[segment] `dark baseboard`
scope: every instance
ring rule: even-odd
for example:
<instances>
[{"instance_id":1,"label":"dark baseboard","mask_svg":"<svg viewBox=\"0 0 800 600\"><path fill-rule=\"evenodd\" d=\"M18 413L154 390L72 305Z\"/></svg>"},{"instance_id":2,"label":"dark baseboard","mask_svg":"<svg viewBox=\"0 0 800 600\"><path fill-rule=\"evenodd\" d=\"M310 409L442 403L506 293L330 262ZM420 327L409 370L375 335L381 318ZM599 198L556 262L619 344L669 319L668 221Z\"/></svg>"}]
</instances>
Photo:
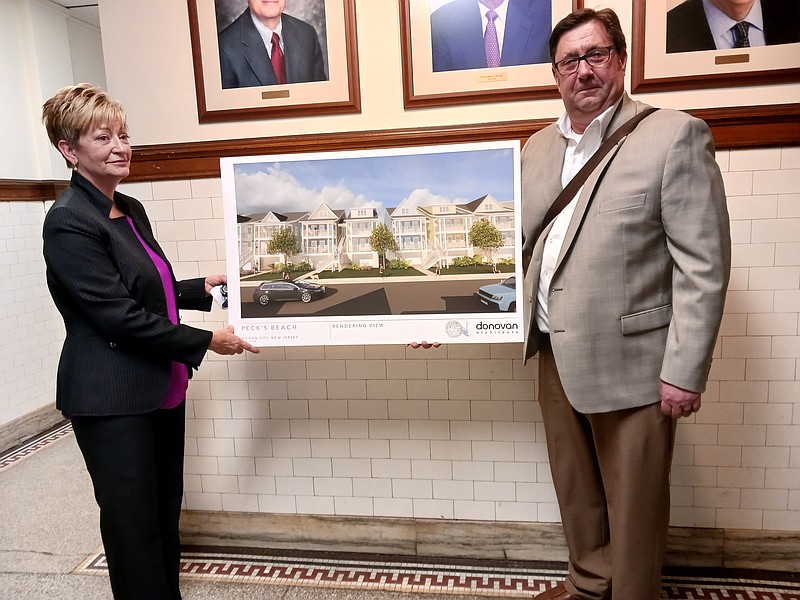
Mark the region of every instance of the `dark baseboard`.
<instances>
[{"instance_id":1,"label":"dark baseboard","mask_svg":"<svg viewBox=\"0 0 800 600\"><path fill-rule=\"evenodd\" d=\"M510 560L566 562L568 555L561 524L512 522L435 520L403 518L297 515L234 512L184 511L181 524L183 544L201 546L329 552L342 552L485 560ZM729 568L800 572L800 533L768 531L670 527L666 567Z\"/></svg>"},{"instance_id":2,"label":"dark baseboard","mask_svg":"<svg viewBox=\"0 0 800 600\"><path fill-rule=\"evenodd\" d=\"M41 408L0 426L0 453L3 453L39 435L64 421L63 415L55 408L55 404L49 404Z\"/></svg>"}]
</instances>

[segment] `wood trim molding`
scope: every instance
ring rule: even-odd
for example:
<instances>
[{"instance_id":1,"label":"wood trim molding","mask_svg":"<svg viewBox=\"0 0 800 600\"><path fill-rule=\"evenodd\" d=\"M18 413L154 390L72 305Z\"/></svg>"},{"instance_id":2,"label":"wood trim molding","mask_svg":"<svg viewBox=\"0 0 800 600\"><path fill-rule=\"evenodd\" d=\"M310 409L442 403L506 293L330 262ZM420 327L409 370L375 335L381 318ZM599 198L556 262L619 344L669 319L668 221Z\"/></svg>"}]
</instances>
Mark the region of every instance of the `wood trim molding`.
<instances>
[{"instance_id":1,"label":"wood trim molding","mask_svg":"<svg viewBox=\"0 0 800 600\"><path fill-rule=\"evenodd\" d=\"M292 154L296 153L371 149L519 139L524 141L534 132L549 124L550 120L484 124L473 126L449 126L409 129L380 130L292 136L279 136L267 138L231 140L142 147L135 149L131 173L127 181L166 179L185 179L220 176L219 158L223 156L249 156L267 154Z\"/></svg>"},{"instance_id":2,"label":"wood trim molding","mask_svg":"<svg viewBox=\"0 0 800 600\"><path fill-rule=\"evenodd\" d=\"M0 179L0 201L42 201L53 200L69 185L69 181L55 180L46 180L42 181L30 180L6 179Z\"/></svg>"},{"instance_id":3,"label":"wood trim molding","mask_svg":"<svg viewBox=\"0 0 800 600\"><path fill-rule=\"evenodd\" d=\"M248 156L348 150L491 141L519 140L523 143L534 133L551 123L552 119L419 128L379 130L305 135L144 146L135 148L131 173L127 181L146 181L219 177L219 158L225 156ZM788 146L800 144L800 103L770 106L703 109L687 111L710 125L718 150Z\"/></svg>"},{"instance_id":4,"label":"wood trim molding","mask_svg":"<svg viewBox=\"0 0 800 600\"><path fill-rule=\"evenodd\" d=\"M705 120L711 129L718 150L791 146L800 144L800 103L781 105L702 109L686 111L694 116Z\"/></svg>"},{"instance_id":5,"label":"wood trim molding","mask_svg":"<svg viewBox=\"0 0 800 600\"><path fill-rule=\"evenodd\" d=\"M474 142L519 140L522 144L534 133L551 123L552 119L417 128L380 130L198 142L141 146L134 149L131 173L126 182L209 178L220 177L219 158L225 156L246 156L401 147ZM711 129L718 150L791 146L800 145L800 104L702 109L686 111L706 121ZM53 200L69 183L57 180L39 181L0 179L0 201L38 201Z\"/></svg>"}]
</instances>

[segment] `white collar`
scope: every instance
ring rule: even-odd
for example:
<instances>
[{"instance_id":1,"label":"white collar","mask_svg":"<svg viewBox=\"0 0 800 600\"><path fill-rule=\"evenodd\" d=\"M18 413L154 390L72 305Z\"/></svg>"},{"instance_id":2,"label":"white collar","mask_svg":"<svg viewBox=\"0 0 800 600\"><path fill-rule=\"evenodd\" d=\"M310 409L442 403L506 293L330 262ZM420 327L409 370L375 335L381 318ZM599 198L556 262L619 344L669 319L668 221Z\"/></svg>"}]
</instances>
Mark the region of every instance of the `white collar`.
<instances>
[{"instance_id":1,"label":"white collar","mask_svg":"<svg viewBox=\"0 0 800 600\"><path fill-rule=\"evenodd\" d=\"M497 14L499 20L505 20L508 8L508 2L504 0L497 8L493 9ZM486 13L489 9L478 0L480 12L483 19L487 20Z\"/></svg>"},{"instance_id":2,"label":"white collar","mask_svg":"<svg viewBox=\"0 0 800 600\"><path fill-rule=\"evenodd\" d=\"M567 139L579 142L585 134L599 129L600 138L604 137L607 128L617 108L622 101L622 96L620 99L593 120L585 130L583 134L579 134L573 131L570 118L566 112L561 115L555 124L557 129L562 136Z\"/></svg>"},{"instance_id":3,"label":"white collar","mask_svg":"<svg viewBox=\"0 0 800 600\"><path fill-rule=\"evenodd\" d=\"M712 35L714 39L721 37L738 23L715 6L708 0L702 0L703 6ZM749 13L741 21L746 21L763 32L763 17L762 8L760 0L756 0Z\"/></svg>"},{"instance_id":4,"label":"white collar","mask_svg":"<svg viewBox=\"0 0 800 600\"><path fill-rule=\"evenodd\" d=\"M266 44L271 44L272 35L273 31L281 37L281 42L283 42L282 33L282 19L279 20L279 24L275 30L272 30L262 23L252 12L250 12L253 23Z\"/></svg>"}]
</instances>

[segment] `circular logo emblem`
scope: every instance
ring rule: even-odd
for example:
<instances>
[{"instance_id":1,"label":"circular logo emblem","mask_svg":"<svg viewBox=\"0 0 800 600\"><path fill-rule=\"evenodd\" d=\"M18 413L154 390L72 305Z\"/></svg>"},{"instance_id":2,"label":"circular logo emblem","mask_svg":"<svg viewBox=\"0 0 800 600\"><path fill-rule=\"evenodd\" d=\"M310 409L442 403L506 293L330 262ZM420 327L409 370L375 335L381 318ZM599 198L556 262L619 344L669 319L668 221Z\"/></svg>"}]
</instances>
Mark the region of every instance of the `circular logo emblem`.
<instances>
[{"instance_id":1,"label":"circular logo emblem","mask_svg":"<svg viewBox=\"0 0 800 600\"><path fill-rule=\"evenodd\" d=\"M463 332L463 328L461 324L457 321L448 321L445 327L445 332L449 337L454 338L460 336Z\"/></svg>"}]
</instances>

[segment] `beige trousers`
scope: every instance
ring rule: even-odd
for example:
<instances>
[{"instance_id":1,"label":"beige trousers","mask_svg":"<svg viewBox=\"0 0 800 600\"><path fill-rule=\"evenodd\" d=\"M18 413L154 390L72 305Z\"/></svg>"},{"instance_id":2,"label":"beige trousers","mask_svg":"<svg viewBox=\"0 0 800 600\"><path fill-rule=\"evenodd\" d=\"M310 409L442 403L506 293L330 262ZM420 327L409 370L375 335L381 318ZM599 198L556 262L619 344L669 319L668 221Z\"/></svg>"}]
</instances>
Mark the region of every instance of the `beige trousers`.
<instances>
[{"instance_id":1,"label":"beige trousers","mask_svg":"<svg viewBox=\"0 0 800 600\"><path fill-rule=\"evenodd\" d=\"M664 560L669 516L669 479L676 423L661 413L659 402L638 408L595 414L581 414L573 409L566 398L552 352L548 347L539 352L539 400L543 415L550 463L569 552L569 574L564 585L572 595L583 600L658 600L661 588L661 568Z\"/></svg>"}]
</instances>

